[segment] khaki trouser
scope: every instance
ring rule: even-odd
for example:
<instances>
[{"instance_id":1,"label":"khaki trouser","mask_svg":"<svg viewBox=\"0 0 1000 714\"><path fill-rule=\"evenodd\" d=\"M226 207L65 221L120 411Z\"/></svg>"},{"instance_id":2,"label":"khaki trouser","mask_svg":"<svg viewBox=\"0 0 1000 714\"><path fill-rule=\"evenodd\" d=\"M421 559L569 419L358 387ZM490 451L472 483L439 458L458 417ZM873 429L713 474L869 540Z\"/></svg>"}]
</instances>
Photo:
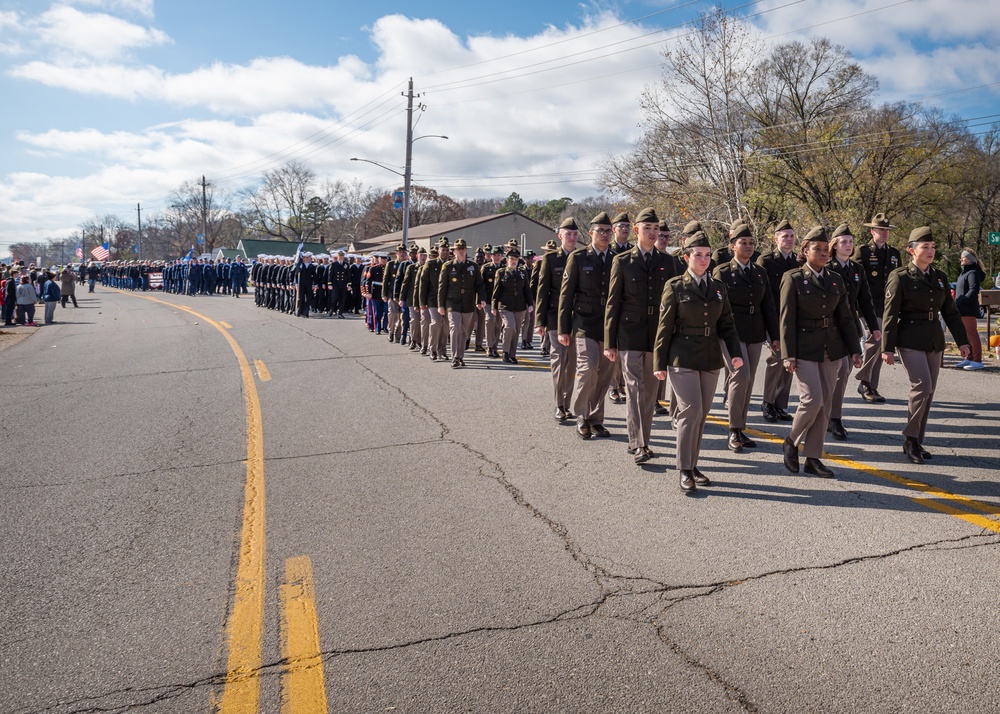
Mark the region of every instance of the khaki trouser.
<instances>
[{"instance_id":1,"label":"khaki trouser","mask_svg":"<svg viewBox=\"0 0 1000 714\"><path fill-rule=\"evenodd\" d=\"M571 412L578 417L587 419L591 424L603 425L607 392L611 380L613 363L604 355L604 342L578 336L575 340L576 358L576 380L571 399Z\"/></svg>"},{"instance_id":2,"label":"khaki trouser","mask_svg":"<svg viewBox=\"0 0 1000 714\"><path fill-rule=\"evenodd\" d=\"M617 352L617 358L621 363L621 370L624 378L626 397L626 420L628 436L628 445L630 449L648 446L650 438L651 428L656 399L658 382L653 373L653 352L625 350Z\"/></svg>"},{"instance_id":3,"label":"khaki trouser","mask_svg":"<svg viewBox=\"0 0 1000 714\"><path fill-rule=\"evenodd\" d=\"M388 317L387 328L390 340L399 339L402 332L402 325L401 316L402 312L398 300L392 299L388 301Z\"/></svg>"},{"instance_id":4,"label":"khaki trouser","mask_svg":"<svg viewBox=\"0 0 1000 714\"><path fill-rule=\"evenodd\" d=\"M502 326L499 312L495 311L491 306L487 306L484 310L485 330L487 344L486 345L487 350L496 350L498 344L501 338L501 334L505 331Z\"/></svg>"},{"instance_id":5,"label":"khaki trouser","mask_svg":"<svg viewBox=\"0 0 1000 714\"><path fill-rule=\"evenodd\" d=\"M752 395L755 378L759 363L763 343L753 343L749 344L741 342L741 355L744 365L738 370L733 370L731 363L731 357L724 343L721 343L726 360L726 383L727 407L730 429L745 429L748 410Z\"/></svg>"},{"instance_id":6,"label":"khaki trouser","mask_svg":"<svg viewBox=\"0 0 1000 714\"><path fill-rule=\"evenodd\" d=\"M449 328L449 333L452 350L452 359L464 359L466 341L475 323L477 312L462 313L448 308L447 313Z\"/></svg>"},{"instance_id":7,"label":"khaki trouser","mask_svg":"<svg viewBox=\"0 0 1000 714\"><path fill-rule=\"evenodd\" d=\"M704 371L673 367L669 367L667 371L677 404L674 425L676 433L676 465L678 470L691 470L697 467L705 424L712 405L719 376L720 370Z\"/></svg>"},{"instance_id":8,"label":"khaki trouser","mask_svg":"<svg viewBox=\"0 0 1000 714\"><path fill-rule=\"evenodd\" d=\"M507 353L511 356L516 356L519 339L525 319L526 311L516 311L502 310L498 313L502 324L503 344L502 351Z\"/></svg>"},{"instance_id":9,"label":"khaki trouser","mask_svg":"<svg viewBox=\"0 0 1000 714\"><path fill-rule=\"evenodd\" d=\"M475 330L475 348L479 350L484 349L484 344L486 340L485 331L485 326L486 322L485 315L485 309L477 307L473 315L473 322ZM467 339L471 336L472 328L465 331L465 334Z\"/></svg>"},{"instance_id":10,"label":"khaki trouser","mask_svg":"<svg viewBox=\"0 0 1000 714\"><path fill-rule=\"evenodd\" d=\"M784 367L780 353L775 353L769 346L767 351L763 392L763 401L770 403L776 407L787 410L792 379L792 375Z\"/></svg>"},{"instance_id":11,"label":"khaki trouser","mask_svg":"<svg viewBox=\"0 0 1000 714\"><path fill-rule=\"evenodd\" d=\"M864 343L863 364L854 378L860 381L868 383L873 389L877 389L879 383L882 360L881 340L877 341L873 339L873 335L865 326L866 339ZM883 320L881 316L877 316L878 328L882 329Z\"/></svg>"},{"instance_id":12,"label":"khaki trouser","mask_svg":"<svg viewBox=\"0 0 1000 714\"><path fill-rule=\"evenodd\" d=\"M440 356L447 353L446 347L448 336L446 317L440 314L438 308L431 306L428 310L430 314L430 342L431 350L435 352Z\"/></svg>"},{"instance_id":13,"label":"khaki trouser","mask_svg":"<svg viewBox=\"0 0 1000 714\"><path fill-rule=\"evenodd\" d=\"M908 397L908 416L903 435L917 440L922 443L925 437L927 422L941 364L942 352L927 352L899 347L898 351L901 362L907 373L911 386Z\"/></svg>"},{"instance_id":14,"label":"khaki trouser","mask_svg":"<svg viewBox=\"0 0 1000 714\"><path fill-rule=\"evenodd\" d=\"M420 346L423 344L421 327L422 323L422 311L415 306L411 306L409 311L410 317L410 342L415 345Z\"/></svg>"},{"instance_id":15,"label":"khaki trouser","mask_svg":"<svg viewBox=\"0 0 1000 714\"><path fill-rule=\"evenodd\" d=\"M574 382L574 373L576 365L576 346L572 339L569 346L563 346L558 341L558 332L554 330L547 330L550 346L550 361L554 392L555 404L568 409L571 402Z\"/></svg>"},{"instance_id":16,"label":"khaki trouser","mask_svg":"<svg viewBox=\"0 0 1000 714\"><path fill-rule=\"evenodd\" d=\"M423 351L427 351L431 344L431 326L433 322L433 318L430 308L423 307L418 310L421 314L420 329L420 344ZM436 315L436 308L434 312Z\"/></svg>"},{"instance_id":17,"label":"khaki trouser","mask_svg":"<svg viewBox=\"0 0 1000 714\"><path fill-rule=\"evenodd\" d=\"M806 458L820 458L824 447L828 424L833 402L833 395L840 366L840 361L825 360L821 363L797 359L795 376L798 384L799 400L788 437L795 444L803 443L803 453Z\"/></svg>"},{"instance_id":18,"label":"khaki trouser","mask_svg":"<svg viewBox=\"0 0 1000 714\"><path fill-rule=\"evenodd\" d=\"M830 417L832 419L841 419L842 415L843 403L846 391L847 382L853 367L850 356L845 356L841 361L839 366L837 380L833 395L833 399Z\"/></svg>"},{"instance_id":19,"label":"khaki trouser","mask_svg":"<svg viewBox=\"0 0 1000 714\"><path fill-rule=\"evenodd\" d=\"M529 345L533 342L534 326L533 320L529 319L525 319L522 331L521 338L524 343Z\"/></svg>"}]
</instances>

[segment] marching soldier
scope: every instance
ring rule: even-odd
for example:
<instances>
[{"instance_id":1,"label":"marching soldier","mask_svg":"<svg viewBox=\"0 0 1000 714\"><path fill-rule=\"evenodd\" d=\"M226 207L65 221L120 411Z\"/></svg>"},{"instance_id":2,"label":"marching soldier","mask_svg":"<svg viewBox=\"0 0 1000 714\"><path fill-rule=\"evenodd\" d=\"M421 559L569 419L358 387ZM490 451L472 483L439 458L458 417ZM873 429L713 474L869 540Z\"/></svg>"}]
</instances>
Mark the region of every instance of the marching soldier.
<instances>
[{"instance_id":1,"label":"marching soldier","mask_svg":"<svg viewBox=\"0 0 1000 714\"><path fill-rule=\"evenodd\" d=\"M792 378L792 374L783 367L780 352L769 348L766 360L762 408L763 417L767 421L773 423L779 420L791 421L792 417L787 411ZM798 260L794 252L795 244L795 232L788 220L783 220L775 227L774 238L775 246L773 250L760 256L757 262L767 273L772 294L776 300L781 294L781 282L785 273L798 268Z\"/></svg>"},{"instance_id":2,"label":"marching soldier","mask_svg":"<svg viewBox=\"0 0 1000 714\"><path fill-rule=\"evenodd\" d=\"M905 439L903 452L910 461L921 465L932 456L923 446L929 413L945 346L944 336L940 320L945 321L964 359L968 359L971 351L967 334L959 311L952 297L947 275L932 266L936 250L931 228L924 226L910 232L907 252L911 257L910 263L891 272L886 286L881 349L883 362L891 366L895 363L894 351L898 353L911 384L908 401L908 417L903 432Z\"/></svg>"},{"instance_id":3,"label":"marching soldier","mask_svg":"<svg viewBox=\"0 0 1000 714\"><path fill-rule=\"evenodd\" d=\"M745 434L746 420L763 343L770 337L770 349L777 354L780 350L778 317L767 274L762 267L753 262L754 241L750 228L743 224L734 224L730 230L728 254L732 256L728 262L718 265L713 272L713 277L725 285L739 337L739 351L727 353L726 407L728 411L730 433L728 439L728 448L737 454L745 448L754 448L757 444ZM736 368L733 357L741 357L742 366Z\"/></svg>"},{"instance_id":4,"label":"marching soldier","mask_svg":"<svg viewBox=\"0 0 1000 714\"><path fill-rule=\"evenodd\" d=\"M536 266L538 262L534 251L529 250L524 253L523 260L524 267L529 276L529 283L530 303L533 307L537 286ZM534 319L524 319L524 323L521 336L521 348L527 350L532 349L532 344L534 332Z\"/></svg>"},{"instance_id":5,"label":"marching soldier","mask_svg":"<svg viewBox=\"0 0 1000 714\"><path fill-rule=\"evenodd\" d=\"M861 366L861 349L843 278L835 271L828 269L829 247L826 230L817 225L806 235L801 248L804 265L783 274L780 292L780 348L784 368L796 377L800 401L788 435L783 444L784 464L791 473L799 473L798 445L802 443L806 460L803 472L831 479L835 475L821 460L841 359L849 353L856 368Z\"/></svg>"},{"instance_id":6,"label":"marching soldier","mask_svg":"<svg viewBox=\"0 0 1000 714\"><path fill-rule=\"evenodd\" d=\"M504 268L504 246L497 245L490 250L489 260L481 267L486 294L492 298L494 294L495 279L497 272ZM500 339L499 316L491 302L484 310L484 323L486 338L486 350L489 357L498 358L497 345Z\"/></svg>"},{"instance_id":7,"label":"marching soldier","mask_svg":"<svg viewBox=\"0 0 1000 714\"><path fill-rule=\"evenodd\" d=\"M857 261L865 271L874 304L874 309L879 322L879 329L882 330L882 317L885 305L885 293L889 274L904 264L899 251L887 243L889 232L893 227L884 213L878 213L865 226L870 228L872 241L858 248ZM871 403L882 403L886 400L878 392L879 380L882 362L880 351L882 342L874 336L874 331L869 331L865 342L864 361L855 378L859 382L858 391L864 401Z\"/></svg>"},{"instance_id":8,"label":"marching soldier","mask_svg":"<svg viewBox=\"0 0 1000 714\"><path fill-rule=\"evenodd\" d=\"M579 232L575 219L567 218L559 225L558 232L561 247L543 257L540 268L535 304L535 326L539 335L549 335L551 370L556 404L555 419L561 422L572 417L568 407L573 390L574 370L576 358L574 344L565 345L558 342L558 314L559 296L567 260L570 252L576 249Z\"/></svg>"},{"instance_id":9,"label":"marching soldier","mask_svg":"<svg viewBox=\"0 0 1000 714\"><path fill-rule=\"evenodd\" d=\"M447 322L439 309L442 305L438 300L443 265L451 259L448 238L442 237L439 241L437 249L431 251L430 258L423 274L424 279L420 287L420 301L428 307L430 329L429 340L431 352L431 359L444 361L448 360L447 347L448 335Z\"/></svg>"},{"instance_id":10,"label":"marching soldier","mask_svg":"<svg viewBox=\"0 0 1000 714\"><path fill-rule=\"evenodd\" d=\"M506 255L507 265L496 272L492 297L492 309L499 315L503 325L502 345L503 361L510 364L518 364L516 357L517 344L525 316L531 309L531 299L528 274L524 267L520 266L520 251L515 247L511 247Z\"/></svg>"},{"instance_id":11,"label":"marching soldier","mask_svg":"<svg viewBox=\"0 0 1000 714\"><path fill-rule=\"evenodd\" d=\"M396 278L401 265L407 260L408 256L406 248L403 244L396 245L395 260L389 260L385 268L383 279L383 298L388 311L388 341L393 342L399 342L402 334L401 313L399 302L395 292Z\"/></svg>"},{"instance_id":12,"label":"marching soldier","mask_svg":"<svg viewBox=\"0 0 1000 714\"><path fill-rule=\"evenodd\" d=\"M632 249L633 245L629 240L632 230L632 224L627 212L621 212L612 219L613 241L609 246L614 254L625 253ZM609 397L614 404L621 404L625 402L625 386L621 362L613 362Z\"/></svg>"},{"instance_id":13,"label":"marching soldier","mask_svg":"<svg viewBox=\"0 0 1000 714\"><path fill-rule=\"evenodd\" d=\"M538 284L542 259L537 259L534 263L529 286L533 297L537 300L538 288ZM541 336L540 345L540 354L545 357L549 357L549 339L547 331ZM544 254L548 254L556 251L559 247L559 243L554 240L550 240L543 246ZM536 303L535 312L537 317L538 308ZM534 329L534 319L532 323Z\"/></svg>"},{"instance_id":14,"label":"marching soldier","mask_svg":"<svg viewBox=\"0 0 1000 714\"><path fill-rule=\"evenodd\" d=\"M681 489L687 493L694 493L698 486L711 486L711 481L697 468L705 424L717 386L719 373L725 363L721 343L726 345L734 371L742 368L741 346L724 283L711 277L708 271L711 260L711 245L704 233L698 232L686 240L684 250L689 265L685 273L668 281L662 295L653 360L654 376L662 382L669 374L676 407L673 420L676 431L676 459Z\"/></svg>"},{"instance_id":15,"label":"marching soldier","mask_svg":"<svg viewBox=\"0 0 1000 714\"><path fill-rule=\"evenodd\" d=\"M571 406L577 420L577 435L586 440L594 436L607 437L611 434L604 426L606 393L612 377L612 363L604 353L604 316L607 302L613 255L610 246L613 225L607 213L601 212L592 219L590 226L591 246L574 251L568 258L560 292L558 314L558 339L560 344L568 346L571 340L575 340L576 356L576 382L573 390Z\"/></svg>"},{"instance_id":16,"label":"marching soldier","mask_svg":"<svg viewBox=\"0 0 1000 714\"><path fill-rule=\"evenodd\" d=\"M637 465L644 463L654 456L649 443L658 382L653 373L653 351L659 319L661 297L667 280L674 277L674 267L668 256L655 250L659 219L652 208L646 208L637 216L634 228L637 239L637 245L627 252L616 255L612 264L605 318L605 355L613 362L620 360L625 383L627 410L628 450Z\"/></svg>"},{"instance_id":17,"label":"marching soldier","mask_svg":"<svg viewBox=\"0 0 1000 714\"><path fill-rule=\"evenodd\" d=\"M486 297L481 273L478 265L467 260L467 245L464 239L459 238L454 245L455 258L445 263L442 267L438 291L438 313L448 317L453 369L465 366L464 356L467 339L475 323L477 308L482 309L485 305Z\"/></svg>"},{"instance_id":18,"label":"marching soldier","mask_svg":"<svg viewBox=\"0 0 1000 714\"><path fill-rule=\"evenodd\" d=\"M344 251L339 251L327 268L327 289L328 295L327 314L331 316L336 314L339 319L344 319L344 311L347 306L351 283L350 267L344 262L345 256Z\"/></svg>"},{"instance_id":19,"label":"marching soldier","mask_svg":"<svg viewBox=\"0 0 1000 714\"><path fill-rule=\"evenodd\" d=\"M313 254L307 251L301 254L301 260L293 269L294 278L298 297L297 316L308 318L316 276L316 265L312 262Z\"/></svg>"},{"instance_id":20,"label":"marching soldier","mask_svg":"<svg viewBox=\"0 0 1000 714\"><path fill-rule=\"evenodd\" d=\"M410 264L403 278L401 290L401 299L404 311L409 317L410 342L409 351L425 350L426 343L422 328L423 314L418 304L417 291L419 274L427 260L427 250L421 247L413 253L415 261Z\"/></svg>"}]
</instances>

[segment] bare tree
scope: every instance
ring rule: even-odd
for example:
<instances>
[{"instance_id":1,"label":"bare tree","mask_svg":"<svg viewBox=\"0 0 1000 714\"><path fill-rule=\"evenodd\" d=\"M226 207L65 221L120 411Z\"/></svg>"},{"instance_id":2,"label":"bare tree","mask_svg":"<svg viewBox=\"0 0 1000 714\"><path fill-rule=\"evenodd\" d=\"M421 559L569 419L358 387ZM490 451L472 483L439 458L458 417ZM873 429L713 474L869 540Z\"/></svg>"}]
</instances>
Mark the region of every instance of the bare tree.
<instances>
[{"instance_id":1,"label":"bare tree","mask_svg":"<svg viewBox=\"0 0 1000 714\"><path fill-rule=\"evenodd\" d=\"M242 190L241 195L248 211L253 217L255 226L260 232L278 239L300 241L309 229L306 215L308 200L314 196L313 187L316 178L313 171L300 162L293 161L277 169L266 172L260 184Z\"/></svg>"}]
</instances>

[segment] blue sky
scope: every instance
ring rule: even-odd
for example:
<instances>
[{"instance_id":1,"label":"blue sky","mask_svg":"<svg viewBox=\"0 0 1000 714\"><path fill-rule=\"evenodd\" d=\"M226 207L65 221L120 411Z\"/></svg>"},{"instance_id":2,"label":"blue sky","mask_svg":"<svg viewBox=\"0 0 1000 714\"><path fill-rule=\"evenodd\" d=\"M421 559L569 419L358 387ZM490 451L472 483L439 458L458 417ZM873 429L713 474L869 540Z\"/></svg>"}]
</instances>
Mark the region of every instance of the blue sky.
<instances>
[{"instance_id":1,"label":"blue sky","mask_svg":"<svg viewBox=\"0 0 1000 714\"><path fill-rule=\"evenodd\" d=\"M598 159L627 149L637 137L637 99L645 84L657 82L660 45L709 3L636 0L598 5L567 1L486 3L460 2L386 3L226 2L173 0L0 0L0 90L8 101L0 119L0 256L11 242L66 236L95 213L133 216L137 200L155 212L174 188L203 174L227 190L236 190L288 158L303 158L322 180L353 179L389 189L396 179L376 168L348 161L360 155L396 166L401 164L405 125L399 93L412 75L427 107L420 117L417 133L448 134L449 142L429 140L415 144L414 166L424 183L457 197L505 196L515 189L527 198L593 195ZM847 47L880 82L880 100L923 100L966 118L997 114L1000 103L1000 28L990 2L976 0L760 0L741 12L763 13L747 20L766 42L823 35ZM323 144L296 143L323 131ZM380 105L363 119L355 111ZM579 53L606 45L610 49L588 55Z\"/></svg>"}]
</instances>

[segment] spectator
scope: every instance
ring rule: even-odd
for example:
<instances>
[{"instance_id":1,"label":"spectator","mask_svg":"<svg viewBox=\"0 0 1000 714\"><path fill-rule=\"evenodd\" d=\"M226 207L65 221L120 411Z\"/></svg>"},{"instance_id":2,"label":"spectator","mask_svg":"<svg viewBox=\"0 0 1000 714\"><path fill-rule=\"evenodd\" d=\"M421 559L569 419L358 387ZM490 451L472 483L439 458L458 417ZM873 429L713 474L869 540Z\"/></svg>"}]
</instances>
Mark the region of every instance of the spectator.
<instances>
[{"instance_id":1,"label":"spectator","mask_svg":"<svg viewBox=\"0 0 1000 714\"><path fill-rule=\"evenodd\" d=\"M59 285L55 281L55 275L47 271L43 271L42 298L45 305L44 312L44 324L51 324L55 323L54 316L55 309L61 298Z\"/></svg>"},{"instance_id":2,"label":"spectator","mask_svg":"<svg viewBox=\"0 0 1000 714\"><path fill-rule=\"evenodd\" d=\"M37 296L34 288L31 283L29 275L22 275L16 289L16 300L17 324L35 327L38 325L34 321L35 305L37 300Z\"/></svg>"},{"instance_id":3,"label":"spectator","mask_svg":"<svg viewBox=\"0 0 1000 714\"><path fill-rule=\"evenodd\" d=\"M17 274L13 266L3 280L5 297L4 298L2 308L2 313L5 326L11 326L15 325L14 318L17 299L16 293L18 282Z\"/></svg>"},{"instance_id":4,"label":"spectator","mask_svg":"<svg viewBox=\"0 0 1000 714\"><path fill-rule=\"evenodd\" d=\"M67 301L71 299L75 308L79 306L75 297L75 289L76 275L70 266L66 266L60 274L61 292L61 304L64 309L67 305Z\"/></svg>"},{"instance_id":5,"label":"spectator","mask_svg":"<svg viewBox=\"0 0 1000 714\"><path fill-rule=\"evenodd\" d=\"M978 321L980 314L979 294L981 285L987 276L979 265L978 258L972 249L963 249L960 259L962 270L956 283L955 302L961 316L969 340L970 350L969 358L961 361L955 366L970 370L980 370L984 368L982 362L982 346L978 331Z\"/></svg>"}]
</instances>

